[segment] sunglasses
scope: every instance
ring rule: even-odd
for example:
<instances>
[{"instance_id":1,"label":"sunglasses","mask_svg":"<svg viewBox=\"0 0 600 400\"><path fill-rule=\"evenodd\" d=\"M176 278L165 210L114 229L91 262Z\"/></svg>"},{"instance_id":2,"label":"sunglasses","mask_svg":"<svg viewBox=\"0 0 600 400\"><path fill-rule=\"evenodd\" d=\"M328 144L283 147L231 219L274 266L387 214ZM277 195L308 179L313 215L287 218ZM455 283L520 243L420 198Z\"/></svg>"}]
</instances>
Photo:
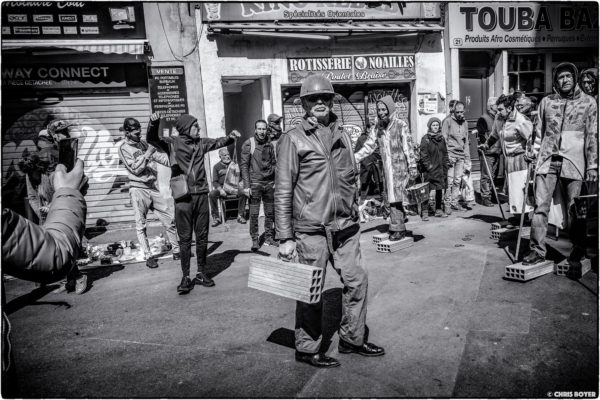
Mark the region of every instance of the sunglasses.
<instances>
[{"instance_id":1,"label":"sunglasses","mask_svg":"<svg viewBox=\"0 0 600 400\"><path fill-rule=\"evenodd\" d=\"M310 95L306 97L307 101L311 103L316 103L320 100L325 103L327 102L331 102L332 101L334 96L329 94L316 94L314 95Z\"/></svg>"}]
</instances>

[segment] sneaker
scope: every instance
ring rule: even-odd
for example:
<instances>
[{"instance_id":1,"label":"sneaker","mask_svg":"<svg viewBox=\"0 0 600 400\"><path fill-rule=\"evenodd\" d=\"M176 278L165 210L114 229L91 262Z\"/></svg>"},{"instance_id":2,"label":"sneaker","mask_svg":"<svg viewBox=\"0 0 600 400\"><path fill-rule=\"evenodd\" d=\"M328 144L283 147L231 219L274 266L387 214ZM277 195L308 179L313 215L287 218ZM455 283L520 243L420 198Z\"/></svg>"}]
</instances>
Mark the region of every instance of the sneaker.
<instances>
[{"instance_id":1,"label":"sneaker","mask_svg":"<svg viewBox=\"0 0 600 400\"><path fill-rule=\"evenodd\" d=\"M80 295L84 293L88 288L88 280L87 275L82 275L80 278L76 279L75 288L75 293Z\"/></svg>"},{"instance_id":2,"label":"sneaker","mask_svg":"<svg viewBox=\"0 0 600 400\"><path fill-rule=\"evenodd\" d=\"M534 251L532 251L524 257L522 263L522 265L532 265L540 263L545 261L545 258Z\"/></svg>"},{"instance_id":3,"label":"sneaker","mask_svg":"<svg viewBox=\"0 0 600 400\"><path fill-rule=\"evenodd\" d=\"M215 284L213 280L202 272L198 272L196 276L193 281L195 285L201 285L207 287L211 287L215 286Z\"/></svg>"},{"instance_id":4,"label":"sneaker","mask_svg":"<svg viewBox=\"0 0 600 400\"><path fill-rule=\"evenodd\" d=\"M274 247L278 247L279 246L278 242L273 239L272 237L268 237L267 239L266 237L264 244L268 246Z\"/></svg>"},{"instance_id":5,"label":"sneaker","mask_svg":"<svg viewBox=\"0 0 600 400\"><path fill-rule=\"evenodd\" d=\"M177 261L180 260L181 257L179 252L175 253L173 253L173 260Z\"/></svg>"},{"instance_id":6,"label":"sneaker","mask_svg":"<svg viewBox=\"0 0 600 400\"><path fill-rule=\"evenodd\" d=\"M215 227L221 224L223 222L219 219L216 219L212 222L211 227Z\"/></svg>"},{"instance_id":7,"label":"sneaker","mask_svg":"<svg viewBox=\"0 0 600 400\"><path fill-rule=\"evenodd\" d=\"M437 209L435 212L435 217L442 218L446 218L448 217L445 212L441 209Z\"/></svg>"},{"instance_id":8,"label":"sneaker","mask_svg":"<svg viewBox=\"0 0 600 400\"><path fill-rule=\"evenodd\" d=\"M146 266L151 269L158 268L158 262L156 258L154 257L148 257L146 261Z\"/></svg>"},{"instance_id":9,"label":"sneaker","mask_svg":"<svg viewBox=\"0 0 600 400\"><path fill-rule=\"evenodd\" d=\"M177 288L177 292L180 294L186 294L190 292L193 289L194 285L192 281L189 277L185 276L184 276L181 281L180 285Z\"/></svg>"},{"instance_id":10,"label":"sneaker","mask_svg":"<svg viewBox=\"0 0 600 400\"><path fill-rule=\"evenodd\" d=\"M487 199L483 199L482 205L486 207L494 207L494 204L490 201L492 200L485 198Z\"/></svg>"},{"instance_id":11,"label":"sneaker","mask_svg":"<svg viewBox=\"0 0 600 400\"><path fill-rule=\"evenodd\" d=\"M246 224L247 222L247 220L242 216L238 216L237 221L238 223L242 224Z\"/></svg>"},{"instance_id":12,"label":"sneaker","mask_svg":"<svg viewBox=\"0 0 600 400\"><path fill-rule=\"evenodd\" d=\"M257 250L261 247L260 246L258 239L252 239L252 243L251 250L253 252L259 251Z\"/></svg>"}]
</instances>

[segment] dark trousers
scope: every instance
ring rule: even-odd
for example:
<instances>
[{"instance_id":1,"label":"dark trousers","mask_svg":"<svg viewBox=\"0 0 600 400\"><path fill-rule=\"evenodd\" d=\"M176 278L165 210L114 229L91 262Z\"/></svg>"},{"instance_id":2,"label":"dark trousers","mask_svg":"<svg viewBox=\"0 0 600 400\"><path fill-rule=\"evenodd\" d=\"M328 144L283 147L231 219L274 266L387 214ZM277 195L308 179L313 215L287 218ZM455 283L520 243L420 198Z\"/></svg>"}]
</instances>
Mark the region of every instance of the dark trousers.
<instances>
[{"instance_id":1,"label":"dark trousers","mask_svg":"<svg viewBox=\"0 0 600 400\"><path fill-rule=\"evenodd\" d=\"M488 172L485 166L485 162L483 158L480 153L480 164L481 172L480 187L480 191L482 199L486 199L491 200L493 190L491 185L494 185L494 180L498 173L499 166L500 162L500 155L485 155L485 159L489 168L492 179L488 174Z\"/></svg>"},{"instance_id":2,"label":"dark trousers","mask_svg":"<svg viewBox=\"0 0 600 400\"><path fill-rule=\"evenodd\" d=\"M530 249L536 252L543 257L546 255L546 236L548 225L548 217L553 196L556 186L560 182L565 193L563 197L567 202L570 224L570 236L573 246L571 254L571 258L578 260L582 258L585 253L585 230L576 221L574 209L574 198L580 195L582 181L563 178L560 177L562 166L562 160L558 158L552 160L547 174L541 174L536 176L535 196L536 200L536 204L531 226L530 243Z\"/></svg>"},{"instance_id":3,"label":"dark trousers","mask_svg":"<svg viewBox=\"0 0 600 400\"><path fill-rule=\"evenodd\" d=\"M175 202L175 213L176 225L180 240L180 257L183 276L189 276L190 272L191 245L192 241L192 234L194 231L196 238L196 249L198 272L205 272L206 267L207 247L209 228L209 207L207 194L193 194Z\"/></svg>"},{"instance_id":4,"label":"dark trousers","mask_svg":"<svg viewBox=\"0 0 600 400\"><path fill-rule=\"evenodd\" d=\"M251 184L250 213L250 221L249 228L251 239L258 239L258 220L261 200L262 200L265 214L264 226L265 238L274 238L274 182L256 182Z\"/></svg>"},{"instance_id":5,"label":"dark trousers","mask_svg":"<svg viewBox=\"0 0 600 400\"><path fill-rule=\"evenodd\" d=\"M209 194L209 198L211 213L213 220L220 219L218 211L218 200L222 197L218 190L214 189ZM244 217L246 204L246 197L242 194L238 196L238 216Z\"/></svg>"}]
</instances>

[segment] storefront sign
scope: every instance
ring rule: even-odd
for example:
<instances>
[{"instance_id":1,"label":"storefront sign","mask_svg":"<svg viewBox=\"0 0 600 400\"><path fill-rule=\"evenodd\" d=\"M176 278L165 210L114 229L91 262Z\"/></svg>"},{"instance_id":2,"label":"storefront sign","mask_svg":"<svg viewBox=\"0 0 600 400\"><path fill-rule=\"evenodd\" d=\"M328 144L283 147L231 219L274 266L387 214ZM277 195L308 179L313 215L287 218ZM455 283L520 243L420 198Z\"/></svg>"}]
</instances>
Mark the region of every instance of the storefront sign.
<instances>
[{"instance_id":1,"label":"storefront sign","mask_svg":"<svg viewBox=\"0 0 600 400\"><path fill-rule=\"evenodd\" d=\"M340 56L317 58L288 58L288 75L290 83L299 83L308 76L314 74L320 74L335 82L380 81L411 79L415 79L415 71L414 54L386 54L382 55L368 55Z\"/></svg>"},{"instance_id":2,"label":"storefront sign","mask_svg":"<svg viewBox=\"0 0 600 400\"><path fill-rule=\"evenodd\" d=\"M62 39L146 39L143 9L143 4L136 2L125 3L119 2L57 2L53 1L17 2L2 2L2 39L39 40L51 34L53 40Z\"/></svg>"},{"instance_id":3,"label":"storefront sign","mask_svg":"<svg viewBox=\"0 0 600 400\"><path fill-rule=\"evenodd\" d=\"M40 89L70 89L116 87L126 87L126 64L81 64L69 65L65 64L45 65L34 65L18 66L2 63L2 90Z\"/></svg>"},{"instance_id":4,"label":"storefront sign","mask_svg":"<svg viewBox=\"0 0 600 400\"><path fill-rule=\"evenodd\" d=\"M364 2L330 2L308 3L258 3L224 2L222 3L204 3L202 11L203 21L272 21L277 20L281 21L312 20L396 20L419 19L440 19L440 3L434 2L427 3L409 2L368 3Z\"/></svg>"},{"instance_id":5,"label":"storefront sign","mask_svg":"<svg viewBox=\"0 0 600 400\"><path fill-rule=\"evenodd\" d=\"M591 2L584 3L567 2L550 4L540 3L449 3L449 25L450 47L457 48L533 48L556 47L598 47L598 4Z\"/></svg>"},{"instance_id":6,"label":"storefront sign","mask_svg":"<svg viewBox=\"0 0 600 400\"><path fill-rule=\"evenodd\" d=\"M174 133L174 126L177 119L180 115L188 113L187 95L184 66L179 65L175 66L171 66L149 67L149 82L152 112L160 112L162 117L159 129L163 136L172 136Z\"/></svg>"}]
</instances>

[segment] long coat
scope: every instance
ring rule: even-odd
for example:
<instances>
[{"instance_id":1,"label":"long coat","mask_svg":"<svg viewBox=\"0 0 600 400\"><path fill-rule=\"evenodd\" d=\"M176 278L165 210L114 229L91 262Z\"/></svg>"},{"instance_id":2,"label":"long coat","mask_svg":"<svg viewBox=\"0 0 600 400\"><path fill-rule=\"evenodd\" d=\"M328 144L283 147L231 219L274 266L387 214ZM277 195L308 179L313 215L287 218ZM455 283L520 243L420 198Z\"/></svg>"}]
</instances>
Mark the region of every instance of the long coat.
<instances>
[{"instance_id":1,"label":"long coat","mask_svg":"<svg viewBox=\"0 0 600 400\"><path fill-rule=\"evenodd\" d=\"M379 146L381 158L382 158L387 194L389 203L404 202L408 201L408 195L406 189L407 184L410 178L409 169L416 169L416 160L413 148L412 137L409 131L408 126L402 119L400 119L397 112L392 112L388 125L384 128L380 128L380 122L379 117L371 129L369 137L361 149L354 154L357 163L374 152L376 146Z\"/></svg>"},{"instance_id":2,"label":"long coat","mask_svg":"<svg viewBox=\"0 0 600 400\"><path fill-rule=\"evenodd\" d=\"M447 149L445 140L441 134L431 135L428 133L422 137L420 148L420 162L424 169L424 179L429 182L430 190L446 189L447 185L447 174L449 162Z\"/></svg>"}]
</instances>

